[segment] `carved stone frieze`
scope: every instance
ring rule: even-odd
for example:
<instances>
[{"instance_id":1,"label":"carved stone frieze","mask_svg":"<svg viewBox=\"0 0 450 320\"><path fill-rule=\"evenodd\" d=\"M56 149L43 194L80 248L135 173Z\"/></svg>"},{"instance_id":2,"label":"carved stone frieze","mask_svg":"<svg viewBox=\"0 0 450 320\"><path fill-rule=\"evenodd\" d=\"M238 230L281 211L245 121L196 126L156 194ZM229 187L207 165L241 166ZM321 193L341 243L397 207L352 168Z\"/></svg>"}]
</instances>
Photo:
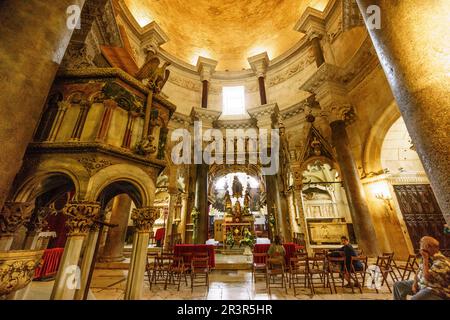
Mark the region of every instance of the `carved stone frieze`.
<instances>
[{"instance_id":1,"label":"carved stone frieze","mask_svg":"<svg viewBox=\"0 0 450 320\"><path fill-rule=\"evenodd\" d=\"M0 215L0 232L3 234L13 234L23 225L28 222L31 216L34 206L34 202L6 202L4 206Z\"/></svg>"},{"instance_id":2,"label":"carved stone frieze","mask_svg":"<svg viewBox=\"0 0 450 320\"><path fill-rule=\"evenodd\" d=\"M64 206L63 213L69 217L66 224L69 228L69 236L86 235L95 225L95 221L100 218L100 207L99 203L94 202L80 201L73 201Z\"/></svg>"},{"instance_id":3,"label":"carved stone frieze","mask_svg":"<svg viewBox=\"0 0 450 320\"><path fill-rule=\"evenodd\" d=\"M99 159L95 157L83 157L78 160L78 162L82 164L89 174L91 176L93 175L102 169L103 169L112 165L113 165L112 161L107 160L103 159Z\"/></svg>"},{"instance_id":4,"label":"carved stone frieze","mask_svg":"<svg viewBox=\"0 0 450 320\"><path fill-rule=\"evenodd\" d=\"M304 57L302 57L299 61L280 72L270 77L267 82L267 87L272 87L281 83L287 80L301 72L307 68L311 64L315 63L315 56L313 52L309 50Z\"/></svg>"},{"instance_id":5,"label":"carved stone frieze","mask_svg":"<svg viewBox=\"0 0 450 320\"><path fill-rule=\"evenodd\" d=\"M362 16L357 3L356 0L342 0L342 14L343 26L343 30L346 31L358 26L363 26L364 24L364 20Z\"/></svg>"},{"instance_id":6,"label":"carved stone frieze","mask_svg":"<svg viewBox=\"0 0 450 320\"><path fill-rule=\"evenodd\" d=\"M153 226L153 225L155 221L158 217L158 209L155 207L143 207L145 208L134 209L132 213L131 218L133 221L137 231L140 232L149 232Z\"/></svg>"}]
</instances>

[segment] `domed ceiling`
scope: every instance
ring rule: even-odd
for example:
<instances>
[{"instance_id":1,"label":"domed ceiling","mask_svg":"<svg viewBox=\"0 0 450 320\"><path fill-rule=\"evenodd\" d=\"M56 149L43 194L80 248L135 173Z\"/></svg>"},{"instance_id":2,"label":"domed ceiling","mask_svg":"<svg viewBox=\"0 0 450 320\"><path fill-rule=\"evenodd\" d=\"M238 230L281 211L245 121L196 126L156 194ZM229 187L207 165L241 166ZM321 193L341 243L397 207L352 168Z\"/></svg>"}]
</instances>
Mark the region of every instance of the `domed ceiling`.
<instances>
[{"instance_id":1,"label":"domed ceiling","mask_svg":"<svg viewBox=\"0 0 450 320\"><path fill-rule=\"evenodd\" d=\"M195 65L199 55L219 61L217 70L226 70L235 71L249 68L247 58L260 53L267 51L270 59L274 59L294 46L304 35L293 30L296 23L308 5L321 11L325 8L328 0L196 0L192 1L178 0L124 0L131 13L142 27L153 21L157 22L170 38L169 42L161 46L168 52L186 62Z\"/></svg>"}]
</instances>

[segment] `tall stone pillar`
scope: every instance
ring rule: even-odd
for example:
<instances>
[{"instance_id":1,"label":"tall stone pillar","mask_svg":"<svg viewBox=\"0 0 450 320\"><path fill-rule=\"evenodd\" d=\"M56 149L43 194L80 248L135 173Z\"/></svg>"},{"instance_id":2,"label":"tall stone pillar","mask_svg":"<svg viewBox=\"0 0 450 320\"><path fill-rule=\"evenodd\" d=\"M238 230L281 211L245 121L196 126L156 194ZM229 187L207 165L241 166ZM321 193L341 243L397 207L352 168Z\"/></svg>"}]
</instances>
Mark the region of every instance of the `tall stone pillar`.
<instances>
[{"instance_id":1,"label":"tall stone pillar","mask_svg":"<svg viewBox=\"0 0 450 320\"><path fill-rule=\"evenodd\" d=\"M99 236L99 228L98 224L94 224L91 229L87 236L86 241L86 245L84 249L83 256L80 269L81 273L80 272L79 288L75 291L74 300L83 300L84 296L86 290L90 290L87 288L91 266L94 262L95 265L94 257L97 243Z\"/></svg>"},{"instance_id":2,"label":"tall stone pillar","mask_svg":"<svg viewBox=\"0 0 450 320\"><path fill-rule=\"evenodd\" d=\"M256 75L258 79L258 81L260 96L261 105L265 105L267 104L267 100L265 82L265 78L267 70L269 64L269 60L267 52L265 52L252 57L248 58L249 63Z\"/></svg>"},{"instance_id":3,"label":"tall stone pillar","mask_svg":"<svg viewBox=\"0 0 450 320\"><path fill-rule=\"evenodd\" d=\"M450 107L449 96L450 50L449 45L450 41L449 26L450 9L448 1L444 0L426 1L415 0L401 1L377 0L357 0L362 13L366 15L368 6L377 5L381 10L381 29L371 29L368 22L369 32L411 138L430 181L440 207L447 222L450 223L450 185L449 181L450 171Z\"/></svg>"},{"instance_id":4,"label":"tall stone pillar","mask_svg":"<svg viewBox=\"0 0 450 320\"><path fill-rule=\"evenodd\" d=\"M166 227L165 225L166 231L165 233L163 249L165 250L169 249L169 247L173 246L173 243L171 243L173 233L175 216L176 212L176 206L178 195L176 188L172 188L168 190L169 196L169 207L168 218L166 222Z\"/></svg>"},{"instance_id":5,"label":"tall stone pillar","mask_svg":"<svg viewBox=\"0 0 450 320\"><path fill-rule=\"evenodd\" d=\"M345 122L341 120L331 122L333 144L336 150L337 158L344 182L344 186L349 204L356 236L359 244L363 249L366 254L373 256L379 253L375 231L367 203L366 198L357 167L354 159L345 127Z\"/></svg>"},{"instance_id":6,"label":"tall stone pillar","mask_svg":"<svg viewBox=\"0 0 450 320\"><path fill-rule=\"evenodd\" d=\"M208 109L208 103L209 87L212 75L214 72L218 62L214 60L203 57L199 57L197 63L197 69L200 75L200 79L202 82L202 95L201 108Z\"/></svg>"},{"instance_id":7,"label":"tall stone pillar","mask_svg":"<svg viewBox=\"0 0 450 320\"><path fill-rule=\"evenodd\" d=\"M0 94L0 112L2 116L2 125L0 129L0 141L3 141L0 159L0 207L2 207L11 184L22 163L22 159L28 144L31 140L36 126L44 106L46 98L70 40L73 31L67 27L68 16L67 10L70 5L77 5L82 9L85 0L63 0L54 2L37 0L21 1L5 0L0 2L0 78L3 84L2 91L7 94Z\"/></svg>"},{"instance_id":8,"label":"tall stone pillar","mask_svg":"<svg viewBox=\"0 0 450 320\"><path fill-rule=\"evenodd\" d=\"M130 197L126 194L120 194L114 198L111 216L110 223L118 226L114 228L109 228L105 244L100 261L105 262L117 262L125 260L123 253L124 246L126 238L126 233L128 225L129 217L132 201Z\"/></svg>"},{"instance_id":9,"label":"tall stone pillar","mask_svg":"<svg viewBox=\"0 0 450 320\"><path fill-rule=\"evenodd\" d=\"M94 225L94 221L99 220L100 216L100 205L96 203L80 201L81 202L73 201L66 205L62 212L70 217L67 222L69 229L68 235L53 289L50 300L74 300L75 290L80 288L80 281L83 276L78 265L84 241L86 237Z\"/></svg>"},{"instance_id":10,"label":"tall stone pillar","mask_svg":"<svg viewBox=\"0 0 450 320\"><path fill-rule=\"evenodd\" d=\"M181 197L181 205L180 222L178 226L178 233L181 234L181 239L182 243L186 243L186 239L185 236L186 232L186 228L188 209L188 205L187 201L188 199L188 195L186 194L182 194Z\"/></svg>"},{"instance_id":11,"label":"tall stone pillar","mask_svg":"<svg viewBox=\"0 0 450 320\"><path fill-rule=\"evenodd\" d=\"M156 220L157 210L155 207L144 207L146 208L134 209L131 216L136 228L133 241L133 246L125 293L125 300L137 300L141 299L144 282L144 278L147 259L147 251L148 247L150 230L152 229L154 221Z\"/></svg>"},{"instance_id":12,"label":"tall stone pillar","mask_svg":"<svg viewBox=\"0 0 450 320\"><path fill-rule=\"evenodd\" d=\"M353 223L354 228L358 243L366 254L373 256L379 253L375 231L367 203L364 191L350 145L349 139L345 127L346 123L351 123L355 121L355 112L349 100L347 91L344 84L340 82L339 74L340 70L334 65L324 63L316 72L313 76L304 83L300 89L314 93L324 114L326 114L331 127L331 135L332 142L336 150L337 158L342 175Z\"/></svg>"},{"instance_id":13,"label":"tall stone pillar","mask_svg":"<svg viewBox=\"0 0 450 320\"><path fill-rule=\"evenodd\" d=\"M6 202L0 214L0 251L6 251L10 250L12 244L14 239L14 235L19 229L21 227L29 221L34 208L34 203L30 202L26 203L18 202Z\"/></svg>"},{"instance_id":14,"label":"tall stone pillar","mask_svg":"<svg viewBox=\"0 0 450 320\"><path fill-rule=\"evenodd\" d=\"M196 171L195 194L195 206L199 212L199 216L198 225L195 231L197 231L197 235L195 236L195 240L196 244L204 244L208 239L208 228L209 224L208 205L208 174L209 166L206 164L198 164Z\"/></svg>"}]
</instances>

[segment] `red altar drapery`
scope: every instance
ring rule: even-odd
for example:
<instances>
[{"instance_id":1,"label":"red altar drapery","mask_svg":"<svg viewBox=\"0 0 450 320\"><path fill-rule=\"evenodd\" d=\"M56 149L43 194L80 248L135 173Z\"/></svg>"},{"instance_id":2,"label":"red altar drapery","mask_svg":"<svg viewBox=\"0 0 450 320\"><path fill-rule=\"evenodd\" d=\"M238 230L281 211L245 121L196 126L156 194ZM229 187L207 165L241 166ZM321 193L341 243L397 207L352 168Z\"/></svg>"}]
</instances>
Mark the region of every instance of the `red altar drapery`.
<instances>
[{"instance_id":1,"label":"red altar drapery","mask_svg":"<svg viewBox=\"0 0 450 320\"><path fill-rule=\"evenodd\" d=\"M215 268L215 255L214 246L208 245L202 245L182 244L177 244L179 245L175 245L174 251L174 255L177 256L181 256L182 253L191 253L193 254L197 252L207 252L209 256L209 264L211 268ZM184 257L184 261L187 265L191 263L191 258L189 257Z\"/></svg>"},{"instance_id":2,"label":"red altar drapery","mask_svg":"<svg viewBox=\"0 0 450 320\"><path fill-rule=\"evenodd\" d=\"M34 279L39 280L37 279L49 278L55 276L58 270L61 258L65 248L55 248L53 249L45 249L42 259L43 261L41 267L37 268L35 271Z\"/></svg>"}]
</instances>

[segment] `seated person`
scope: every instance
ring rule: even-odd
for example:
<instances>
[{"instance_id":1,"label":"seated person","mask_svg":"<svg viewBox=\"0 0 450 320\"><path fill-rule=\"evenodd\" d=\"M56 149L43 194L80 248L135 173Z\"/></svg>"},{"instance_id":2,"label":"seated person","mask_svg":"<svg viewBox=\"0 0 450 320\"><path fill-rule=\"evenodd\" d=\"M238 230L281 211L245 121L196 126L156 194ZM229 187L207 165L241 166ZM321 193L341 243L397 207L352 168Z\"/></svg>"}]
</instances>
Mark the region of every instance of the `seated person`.
<instances>
[{"instance_id":1,"label":"seated person","mask_svg":"<svg viewBox=\"0 0 450 320\"><path fill-rule=\"evenodd\" d=\"M345 236L341 236L341 242L343 246L339 249L331 253L330 256L337 256L337 255L345 257L345 269L343 263L341 267L341 271L344 272L344 276L348 283L347 286L352 286L350 279L350 273L352 269L351 266L351 257L356 257L357 253L350 243L348 238ZM363 270L364 267L360 261L354 261L353 264L354 269L357 271Z\"/></svg>"},{"instance_id":2,"label":"seated person","mask_svg":"<svg viewBox=\"0 0 450 320\"><path fill-rule=\"evenodd\" d=\"M439 250L439 242L435 239L426 235L420 242L420 254L422 257L422 261L419 266L419 270L414 280L399 281L394 284L393 295L394 300L406 300L407 295L412 295L411 300L450 300L450 259L444 256Z\"/></svg>"},{"instance_id":3,"label":"seated person","mask_svg":"<svg viewBox=\"0 0 450 320\"><path fill-rule=\"evenodd\" d=\"M273 259L277 259L281 261L282 264L284 262L284 258L286 254L285 248L284 247L281 242L281 238L279 236L275 236L274 241L274 242L269 248L268 252L269 258Z\"/></svg>"}]
</instances>

